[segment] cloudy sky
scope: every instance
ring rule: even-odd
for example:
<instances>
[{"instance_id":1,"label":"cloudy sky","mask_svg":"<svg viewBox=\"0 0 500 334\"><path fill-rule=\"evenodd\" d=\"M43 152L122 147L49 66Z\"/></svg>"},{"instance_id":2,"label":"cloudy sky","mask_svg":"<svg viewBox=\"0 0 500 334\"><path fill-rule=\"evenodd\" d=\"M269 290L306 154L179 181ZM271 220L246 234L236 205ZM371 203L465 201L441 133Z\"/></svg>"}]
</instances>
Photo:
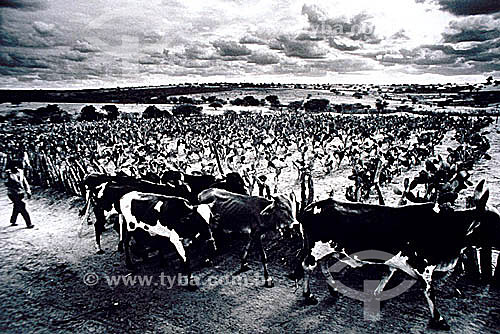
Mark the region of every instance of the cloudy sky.
<instances>
[{"instance_id":1,"label":"cloudy sky","mask_svg":"<svg viewBox=\"0 0 500 334\"><path fill-rule=\"evenodd\" d=\"M125 0L1 0L0 5L0 88L49 88L154 85L183 82L245 81L250 82L388 83L481 82L490 75L500 79L500 2L496 0L340 0L317 1L297 0L216 0L190 1L162 0L139 1Z\"/></svg>"}]
</instances>

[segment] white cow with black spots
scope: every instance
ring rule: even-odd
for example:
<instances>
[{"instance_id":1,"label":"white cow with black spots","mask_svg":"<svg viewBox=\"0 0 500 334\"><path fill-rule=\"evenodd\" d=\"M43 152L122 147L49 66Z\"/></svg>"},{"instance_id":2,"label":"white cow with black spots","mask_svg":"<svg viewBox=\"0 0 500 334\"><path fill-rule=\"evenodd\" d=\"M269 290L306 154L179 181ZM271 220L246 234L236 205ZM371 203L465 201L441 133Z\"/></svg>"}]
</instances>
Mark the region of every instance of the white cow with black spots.
<instances>
[{"instance_id":1,"label":"white cow with black spots","mask_svg":"<svg viewBox=\"0 0 500 334\"><path fill-rule=\"evenodd\" d=\"M216 248L210 227L211 212L208 205L201 205L193 206L185 199L177 197L167 196L131 191L122 196L119 202L120 220L120 241L124 247L127 267L132 268L133 264L130 254L130 248L129 243L132 235L136 241L140 240L145 243L155 243L160 244L166 239L172 244L184 265L187 274L191 279L189 246L200 243L207 246L207 255L213 254Z\"/></svg>"}]
</instances>

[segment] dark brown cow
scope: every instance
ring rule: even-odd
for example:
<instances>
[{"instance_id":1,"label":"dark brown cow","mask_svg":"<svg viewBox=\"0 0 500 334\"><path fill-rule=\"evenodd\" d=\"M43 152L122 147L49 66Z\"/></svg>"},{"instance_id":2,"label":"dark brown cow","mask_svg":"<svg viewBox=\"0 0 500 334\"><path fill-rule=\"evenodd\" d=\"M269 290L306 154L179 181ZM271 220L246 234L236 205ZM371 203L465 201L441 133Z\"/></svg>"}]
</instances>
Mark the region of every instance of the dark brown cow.
<instances>
[{"instance_id":1,"label":"dark brown cow","mask_svg":"<svg viewBox=\"0 0 500 334\"><path fill-rule=\"evenodd\" d=\"M476 190L475 209L436 211L433 204L425 204L394 207L356 203L345 203L330 199L311 204L306 208L300 221L303 232L305 257L302 266L305 271L304 286L303 292L307 302L313 304L317 302L310 290L309 283L312 272L319 262L331 287L335 286L334 280L326 264L326 260L331 255L352 266L359 266L371 263L348 256L361 251L374 250L394 254L393 258L383 263L391 269L389 276L382 280L375 293L381 292L395 270L399 269L425 284L425 294L432 316L429 326L438 329L448 329L449 327L435 306L433 275L434 271L449 271L454 267L463 249L471 245L480 246L484 244L493 245L486 240L494 239L498 243L498 235L491 235L491 231L498 231L500 224L500 215L496 209L486 206L489 194L488 190L482 193L482 181Z\"/></svg>"}]
</instances>

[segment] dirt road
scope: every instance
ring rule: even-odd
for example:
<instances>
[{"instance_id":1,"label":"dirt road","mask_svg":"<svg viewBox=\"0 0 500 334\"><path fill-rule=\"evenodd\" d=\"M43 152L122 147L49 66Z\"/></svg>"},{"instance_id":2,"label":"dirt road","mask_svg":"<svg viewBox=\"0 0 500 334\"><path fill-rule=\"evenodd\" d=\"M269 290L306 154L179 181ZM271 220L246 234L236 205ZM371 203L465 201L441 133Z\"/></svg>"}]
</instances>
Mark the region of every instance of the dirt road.
<instances>
[{"instance_id":1,"label":"dirt road","mask_svg":"<svg viewBox=\"0 0 500 334\"><path fill-rule=\"evenodd\" d=\"M285 276L289 268L280 257L276 244L271 246L270 257L272 264L269 268L275 277L276 286L270 289L262 287L261 269L254 252L251 271L244 275L247 279L246 285L235 280L231 273L238 268L237 255L220 256L215 267L196 270L202 285L197 291L192 292L176 284L170 289L166 277L164 287L160 283L161 275L169 278L177 275L179 263L174 259L170 268L161 268L154 261L140 266L136 274L153 278L151 286L117 284L108 284L105 276L130 274L124 267L122 255L114 251L118 236L110 229L103 236L106 255L95 255L92 230L86 225L82 239L77 234L80 222L77 215L79 201L47 191L39 192L28 202L36 228L30 231L21 224L17 227L8 226L10 206L3 186L0 191L0 301L0 333L200 333L225 333L230 332L261 333L327 333L426 333L428 311L418 283L404 295L382 303L381 320L376 322L363 320L362 303L342 296L336 300L329 295L320 274L311 287L318 292L320 303L316 306L304 306L301 294ZM493 333L500 327L500 292L461 280L454 285L440 282L437 297L442 312L448 319L454 333ZM349 271L342 279L346 284L356 281L360 273ZM90 286L83 282L94 273L100 277L96 285ZM454 289L456 285L463 293L463 297L457 298Z\"/></svg>"}]
</instances>

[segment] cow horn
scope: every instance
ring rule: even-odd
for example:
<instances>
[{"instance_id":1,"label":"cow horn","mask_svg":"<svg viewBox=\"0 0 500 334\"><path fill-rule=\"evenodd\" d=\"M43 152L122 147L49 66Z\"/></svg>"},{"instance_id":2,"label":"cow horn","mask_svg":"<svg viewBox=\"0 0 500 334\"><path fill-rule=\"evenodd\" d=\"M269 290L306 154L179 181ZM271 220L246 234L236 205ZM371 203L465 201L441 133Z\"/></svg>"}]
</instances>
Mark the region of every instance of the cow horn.
<instances>
[{"instance_id":1,"label":"cow horn","mask_svg":"<svg viewBox=\"0 0 500 334\"><path fill-rule=\"evenodd\" d=\"M274 208L275 204L275 200L274 199L271 203L260 212L260 215L270 215L271 212L270 211Z\"/></svg>"},{"instance_id":2,"label":"cow horn","mask_svg":"<svg viewBox=\"0 0 500 334\"><path fill-rule=\"evenodd\" d=\"M476 187L474 193L474 201L477 202L482 197L480 196L484 193L484 189L485 181L484 179L480 181Z\"/></svg>"},{"instance_id":3,"label":"cow horn","mask_svg":"<svg viewBox=\"0 0 500 334\"><path fill-rule=\"evenodd\" d=\"M487 202L489 198L489 190L487 189L479 200L475 203L476 205L476 209L479 210L484 210L486 206Z\"/></svg>"}]
</instances>

